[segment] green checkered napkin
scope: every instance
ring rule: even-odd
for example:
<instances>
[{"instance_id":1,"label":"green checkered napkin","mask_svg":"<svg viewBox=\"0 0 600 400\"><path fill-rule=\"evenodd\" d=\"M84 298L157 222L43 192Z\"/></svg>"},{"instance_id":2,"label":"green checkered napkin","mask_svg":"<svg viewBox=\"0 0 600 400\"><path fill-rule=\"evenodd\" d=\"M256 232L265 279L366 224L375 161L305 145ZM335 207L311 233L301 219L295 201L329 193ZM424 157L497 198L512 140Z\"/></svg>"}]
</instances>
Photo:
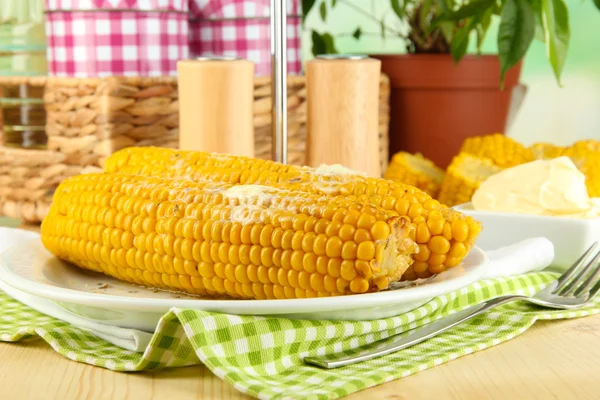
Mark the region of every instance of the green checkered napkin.
<instances>
[{"instance_id":1,"label":"green checkered napkin","mask_svg":"<svg viewBox=\"0 0 600 400\"><path fill-rule=\"evenodd\" d=\"M127 351L66 323L41 314L0 293L0 340L17 341L36 335L48 342L56 351L70 359L119 371L138 371L203 363L217 375L244 393L263 399L335 399L366 388L404 377L508 340L525 331L538 319L574 318L600 313L600 298L591 306L574 312L552 311L520 303L507 304L435 338L400 352L360 364L332 370L324 370L304 365L301 360L303 356L342 351L351 352L356 348L420 326L497 295L511 293L534 294L558 276L548 272L537 272L516 277L488 279L435 299L413 311L393 318L364 322L340 322L292 320L277 318L248 317L189 310L173 309L162 318L150 344L143 354Z\"/></svg>"}]
</instances>

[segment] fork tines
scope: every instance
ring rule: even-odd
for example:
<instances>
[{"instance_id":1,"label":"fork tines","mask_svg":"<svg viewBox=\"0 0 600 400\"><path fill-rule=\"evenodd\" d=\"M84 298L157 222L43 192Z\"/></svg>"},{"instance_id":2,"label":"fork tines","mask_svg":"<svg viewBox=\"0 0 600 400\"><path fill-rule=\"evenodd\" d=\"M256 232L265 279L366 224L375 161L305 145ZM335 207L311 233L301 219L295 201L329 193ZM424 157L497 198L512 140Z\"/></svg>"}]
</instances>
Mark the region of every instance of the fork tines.
<instances>
[{"instance_id":1,"label":"fork tines","mask_svg":"<svg viewBox=\"0 0 600 400\"><path fill-rule=\"evenodd\" d=\"M600 264L599 266L600 257L599 242L594 242L582 256L558 279L556 287L552 293L556 295L563 296L581 297L585 296L589 298L594 297L600 290L600 282L595 283L600 277Z\"/></svg>"}]
</instances>

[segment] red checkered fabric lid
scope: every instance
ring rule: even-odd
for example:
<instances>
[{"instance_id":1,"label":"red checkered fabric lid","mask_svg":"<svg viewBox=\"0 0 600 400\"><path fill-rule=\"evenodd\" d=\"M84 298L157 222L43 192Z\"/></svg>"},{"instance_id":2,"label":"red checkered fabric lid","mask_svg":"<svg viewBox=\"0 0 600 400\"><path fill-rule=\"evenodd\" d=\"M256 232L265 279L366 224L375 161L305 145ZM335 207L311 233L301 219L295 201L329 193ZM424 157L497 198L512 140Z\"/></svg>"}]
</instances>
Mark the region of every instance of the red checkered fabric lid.
<instances>
[{"instance_id":1,"label":"red checkered fabric lid","mask_svg":"<svg viewBox=\"0 0 600 400\"><path fill-rule=\"evenodd\" d=\"M69 10L116 9L149 10L162 10L188 12L188 8L189 0L45 0L46 6L46 10Z\"/></svg>"},{"instance_id":2,"label":"red checkered fabric lid","mask_svg":"<svg viewBox=\"0 0 600 400\"><path fill-rule=\"evenodd\" d=\"M46 17L47 54L49 75L82 77L119 75L128 76L148 76L175 75L177 71L177 60L189 58L187 0L46 0L49 12ZM152 12L158 9L165 12Z\"/></svg>"},{"instance_id":3,"label":"red checkered fabric lid","mask_svg":"<svg viewBox=\"0 0 600 400\"><path fill-rule=\"evenodd\" d=\"M196 18L209 18L213 19L230 18L244 18L269 17L270 13L270 0L190 0L189 6L191 15ZM288 15L292 15L299 16L301 12L300 4L300 0L287 0L287 9Z\"/></svg>"},{"instance_id":4,"label":"red checkered fabric lid","mask_svg":"<svg viewBox=\"0 0 600 400\"><path fill-rule=\"evenodd\" d=\"M215 55L234 56L244 58L254 62L256 75L260 76L269 75L271 70L270 49L270 0L191 0L190 5L190 13L193 17L190 23L190 55L193 57ZM288 10L287 31L287 64L288 74L298 74L302 73L301 55L300 0L287 0Z\"/></svg>"}]
</instances>

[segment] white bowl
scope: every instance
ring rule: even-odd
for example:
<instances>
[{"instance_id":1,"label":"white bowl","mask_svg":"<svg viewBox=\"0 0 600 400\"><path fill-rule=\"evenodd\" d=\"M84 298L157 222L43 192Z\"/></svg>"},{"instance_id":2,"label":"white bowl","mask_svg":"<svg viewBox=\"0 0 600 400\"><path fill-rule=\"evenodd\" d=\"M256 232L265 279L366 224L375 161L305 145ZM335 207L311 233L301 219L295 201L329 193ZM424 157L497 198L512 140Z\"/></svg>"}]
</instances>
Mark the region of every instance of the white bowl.
<instances>
[{"instance_id":1,"label":"white bowl","mask_svg":"<svg viewBox=\"0 0 600 400\"><path fill-rule=\"evenodd\" d=\"M471 216L483 224L483 229L476 243L483 251L491 250L512 244L533 237L546 237L553 243L555 250L555 256L552 266L562 270L573 264L595 241L600 241L600 218L590 219L528 215L481 211L473 210L471 202L453 207L458 211Z\"/></svg>"}]
</instances>

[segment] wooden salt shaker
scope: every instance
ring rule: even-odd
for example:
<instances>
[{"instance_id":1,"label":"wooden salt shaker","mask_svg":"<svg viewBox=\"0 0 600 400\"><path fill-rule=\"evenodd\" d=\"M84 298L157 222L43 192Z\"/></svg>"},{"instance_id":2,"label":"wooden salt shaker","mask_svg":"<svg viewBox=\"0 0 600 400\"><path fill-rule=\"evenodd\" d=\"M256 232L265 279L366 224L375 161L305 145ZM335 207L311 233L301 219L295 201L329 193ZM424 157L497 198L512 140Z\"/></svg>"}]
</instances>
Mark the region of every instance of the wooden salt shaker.
<instances>
[{"instance_id":1,"label":"wooden salt shaker","mask_svg":"<svg viewBox=\"0 0 600 400\"><path fill-rule=\"evenodd\" d=\"M362 56L328 55L319 57L306 63L307 91L307 164L314 167L324 164L340 164L351 169L363 172L370 176L381 177L378 124L379 93L381 61Z\"/></svg>"},{"instance_id":2,"label":"wooden salt shaker","mask_svg":"<svg viewBox=\"0 0 600 400\"><path fill-rule=\"evenodd\" d=\"M179 140L181 149L225 153L254 157L254 137L253 116L254 64L250 61L232 57L203 57L195 59L178 61L178 84L180 111L180 125Z\"/></svg>"}]
</instances>

